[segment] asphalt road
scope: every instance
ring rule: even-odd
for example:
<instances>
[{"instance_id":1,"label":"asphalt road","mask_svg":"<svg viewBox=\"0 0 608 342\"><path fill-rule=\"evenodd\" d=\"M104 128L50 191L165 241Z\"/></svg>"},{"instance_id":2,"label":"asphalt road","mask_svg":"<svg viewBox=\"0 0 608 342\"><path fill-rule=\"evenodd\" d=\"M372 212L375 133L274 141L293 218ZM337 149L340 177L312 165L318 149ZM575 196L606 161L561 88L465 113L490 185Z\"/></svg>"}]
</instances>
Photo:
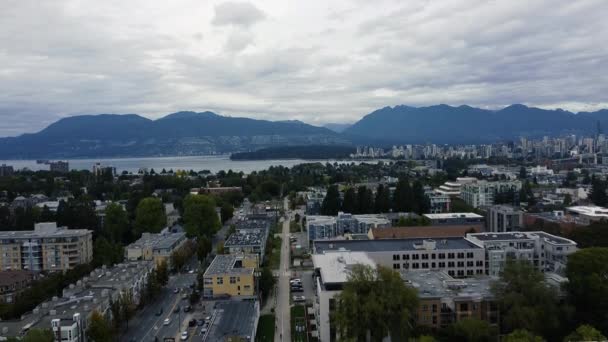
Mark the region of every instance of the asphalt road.
<instances>
[{"instance_id":1,"label":"asphalt road","mask_svg":"<svg viewBox=\"0 0 608 342\"><path fill-rule=\"evenodd\" d=\"M173 313L173 309L179 304L183 323L185 315L181 309L189 303L181 299L182 293L174 294L172 290L176 287L183 288L188 288L190 284L196 281L196 274L181 273L170 277L167 287L163 288L159 296L156 301L145 306L143 310L137 312L136 316L129 322L129 330L121 337L121 341L154 341L156 336L160 342L165 337L175 337L180 331L178 324L178 314ZM170 318L172 323L164 327L163 322L165 318ZM156 314L161 307L164 312L159 316Z\"/></svg>"},{"instance_id":2,"label":"asphalt road","mask_svg":"<svg viewBox=\"0 0 608 342\"><path fill-rule=\"evenodd\" d=\"M289 250L290 246L289 241L290 228L289 223L289 218L283 221L282 237L281 256L280 260L277 307L277 318L276 322L279 334L275 334L275 342L291 341L290 308L290 289L289 282L291 275L289 268L290 264ZM288 201L285 197L284 204L284 208L287 213L288 210Z\"/></svg>"}]
</instances>

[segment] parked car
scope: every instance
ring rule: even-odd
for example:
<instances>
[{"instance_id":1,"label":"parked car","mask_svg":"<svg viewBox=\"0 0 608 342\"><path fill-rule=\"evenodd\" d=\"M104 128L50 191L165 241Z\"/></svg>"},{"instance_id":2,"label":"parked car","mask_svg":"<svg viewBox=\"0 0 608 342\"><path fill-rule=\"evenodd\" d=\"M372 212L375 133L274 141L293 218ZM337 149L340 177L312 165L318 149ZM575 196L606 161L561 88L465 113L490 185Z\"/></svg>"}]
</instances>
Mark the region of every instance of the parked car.
<instances>
[{"instance_id":1,"label":"parked car","mask_svg":"<svg viewBox=\"0 0 608 342\"><path fill-rule=\"evenodd\" d=\"M171 322L170 318L166 318L163 322L163 325L167 326L167 324L168 326Z\"/></svg>"},{"instance_id":2,"label":"parked car","mask_svg":"<svg viewBox=\"0 0 608 342\"><path fill-rule=\"evenodd\" d=\"M180 340L184 341L188 340L189 336L187 331L184 331L181 333Z\"/></svg>"},{"instance_id":3,"label":"parked car","mask_svg":"<svg viewBox=\"0 0 608 342\"><path fill-rule=\"evenodd\" d=\"M304 302L306 300L305 296L301 295L294 295L292 298L294 302Z\"/></svg>"},{"instance_id":4,"label":"parked car","mask_svg":"<svg viewBox=\"0 0 608 342\"><path fill-rule=\"evenodd\" d=\"M291 292L303 292L303 288L300 286L292 286L291 288Z\"/></svg>"},{"instance_id":5,"label":"parked car","mask_svg":"<svg viewBox=\"0 0 608 342\"><path fill-rule=\"evenodd\" d=\"M180 291L180 289L179 288L175 288L173 291L174 294L178 294Z\"/></svg>"},{"instance_id":6,"label":"parked car","mask_svg":"<svg viewBox=\"0 0 608 342\"><path fill-rule=\"evenodd\" d=\"M197 320L195 319L191 319L188 324L189 327L193 327L197 325Z\"/></svg>"},{"instance_id":7,"label":"parked car","mask_svg":"<svg viewBox=\"0 0 608 342\"><path fill-rule=\"evenodd\" d=\"M186 313L190 311L191 311L191 307L192 306L188 305L184 307L183 311Z\"/></svg>"},{"instance_id":8,"label":"parked car","mask_svg":"<svg viewBox=\"0 0 608 342\"><path fill-rule=\"evenodd\" d=\"M179 313L180 311L180 306L176 306L173 311L175 313Z\"/></svg>"},{"instance_id":9,"label":"parked car","mask_svg":"<svg viewBox=\"0 0 608 342\"><path fill-rule=\"evenodd\" d=\"M163 311L163 309L161 306L158 311L154 314L156 314L156 316L158 316L162 315Z\"/></svg>"}]
</instances>

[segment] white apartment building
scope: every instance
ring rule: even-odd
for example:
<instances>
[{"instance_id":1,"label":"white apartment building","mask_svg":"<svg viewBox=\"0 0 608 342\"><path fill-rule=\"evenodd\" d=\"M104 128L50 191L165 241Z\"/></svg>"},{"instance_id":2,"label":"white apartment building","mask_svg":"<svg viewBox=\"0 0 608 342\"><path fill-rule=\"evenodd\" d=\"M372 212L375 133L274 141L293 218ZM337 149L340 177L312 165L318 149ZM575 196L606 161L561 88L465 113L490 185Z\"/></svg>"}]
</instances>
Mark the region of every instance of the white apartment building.
<instances>
[{"instance_id":1,"label":"white apartment building","mask_svg":"<svg viewBox=\"0 0 608 342\"><path fill-rule=\"evenodd\" d=\"M362 252L366 253L376 264L396 270L443 270L453 277L462 277L485 274L485 252L482 247L463 238L459 238L447 238L438 240L428 239L391 239L369 240L318 240L314 242L313 254L321 254L339 251Z\"/></svg>"},{"instance_id":2,"label":"white apartment building","mask_svg":"<svg viewBox=\"0 0 608 342\"><path fill-rule=\"evenodd\" d=\"M568 255L573 253L577 250L576 242L540 231L532 232L492 232L467 234L466 239L472 243L477 245L485 250L486 266L486 274L493 276L499 276L503 269L507 258L513 258L519 260L528 260L542 272L550 272L561 274L566 266Z\"/></svg>"},{"instance_id":3,"label":"white apartment building","mask_svg":"<svg viewBox=\"0 0 608 342\"><path fill-rule=\"evenodd\" d=\"M382 215L355 215L340 212L337 217L331 216L306 216L306 226L309 236L309 240L313 240L328 239L342 236L346 233L355 234L367 234L370 228L378 228L391 227L391 221Z\"/></svg>"},{"instance_id":4,"label":"white apartment building","mask_svg":"<svg viewBox=\"0 0 608 342\"><path fill-rule=\"evenodd\" d=\"M502 193L510 191L518 192L522 186L521 181L517 180L501 181L493 181L491 182L483 180L479 180L479 181L463 185L461 191L460 197L468 204L475 208L492 205L494 202L496 194Z\"/></svg>"}]
</instances>

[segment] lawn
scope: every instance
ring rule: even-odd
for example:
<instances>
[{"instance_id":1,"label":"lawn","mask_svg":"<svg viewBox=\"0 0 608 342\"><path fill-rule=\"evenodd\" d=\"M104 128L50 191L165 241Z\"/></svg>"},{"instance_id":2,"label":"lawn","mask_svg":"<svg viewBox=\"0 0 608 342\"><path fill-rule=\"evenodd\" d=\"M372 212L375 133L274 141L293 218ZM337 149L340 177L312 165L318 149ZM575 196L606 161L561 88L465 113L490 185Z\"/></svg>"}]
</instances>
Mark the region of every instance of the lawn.
<instances>
[{"instance_id":1,"label":"lawn","mask_svg":"<svg viewBox=\"0 0 608 342\"><path fill-rule=\"evenodd\" d=\"M275 326L275 318L274 314L268 314L260 316L257 329L255 340L257 342L274 342Z\"/></svg>"},{"instance_id":2,"label":"lawn","mask_svg":"<svg viewBox=\"0 0 608 342\"><path fill-rule=\"evenodd\" d=\"M280 261L281 245L282 241L280 237L273 237L273 248L268 263L269 263L269 267L274 270L278 269L280 266Z\"/></svg>"},{"instance_id":3,"label":"lawn","mask_svg":"<svg viewBox=\"0 0 608 342\"><path fill-rule=\"evenodd\" d=\"M291 308L291 333L293 342L307 342L306 324L305 305L296 305Z\"/></svg>"}]
</instances>

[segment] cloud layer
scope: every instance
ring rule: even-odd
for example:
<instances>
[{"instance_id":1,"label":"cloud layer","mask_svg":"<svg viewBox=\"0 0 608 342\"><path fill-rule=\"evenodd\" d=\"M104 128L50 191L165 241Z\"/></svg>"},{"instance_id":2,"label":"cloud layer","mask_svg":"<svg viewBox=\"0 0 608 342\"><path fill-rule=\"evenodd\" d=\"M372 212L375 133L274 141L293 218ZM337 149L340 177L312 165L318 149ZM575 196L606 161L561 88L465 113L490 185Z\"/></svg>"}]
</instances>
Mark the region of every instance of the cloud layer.
<instances>
[{"instance_id":1,"label":"cloud layer","mask_svg":"<svg viewBox=\"0 0 608 342\"><path fill-rule=\"evenodd\" d=\"M155 1L3 0L0 6L0 136L10 136L38 130L61 117L86 113L138 113L151 118L179 110L211 110L219 113L269 119L296 119L315 124L330 122L351 122L377 108L389 105L467 104L490 108L519 103L551 108L559 107L576 111L608 107L608 44L607 2L603 0L541 0L521 1L499 0L383 0L287 1L283 0L239 1L211 1L191 0Z\"/></svg>"}]
</instances>

